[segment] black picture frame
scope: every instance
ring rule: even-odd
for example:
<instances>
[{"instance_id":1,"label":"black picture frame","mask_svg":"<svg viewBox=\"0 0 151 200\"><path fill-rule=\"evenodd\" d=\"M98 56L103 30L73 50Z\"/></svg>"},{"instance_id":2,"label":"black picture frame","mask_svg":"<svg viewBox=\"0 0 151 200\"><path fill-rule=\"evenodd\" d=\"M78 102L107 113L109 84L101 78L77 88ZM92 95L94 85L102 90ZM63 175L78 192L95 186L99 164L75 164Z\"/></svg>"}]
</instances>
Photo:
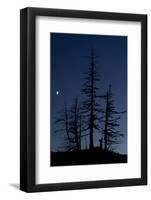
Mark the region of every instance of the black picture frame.
<instances>
[{"instance_id":1,"label":"black picture frame","mask_svg":"<svg viewBox=\"0 0 151 200\"><path fill-rule=\"evenodd\" d=\"M28 7L21 10L20 13L20 190L27 192L36 192L53 191L64 190L87 189L94 188L117 187L126 186L143 185L147 185L147 15L139 14L128 14L116 13L87 11L67 10L59 9L37 8ZM36 97L35 92L35 81L36 77L35 74L36 70L35 59L35 20L37 16L49 16L60 17L77 18L92 19L115 20L135 22L141 22L141 156L141 178L124 179L116 180L107 180L80 182L60 183L40 184L36 184L35 180L36 178L36 169L35 156L36 152L35 147L36 143L35 142L35 108Z\"/></svg>"}]
</instances>

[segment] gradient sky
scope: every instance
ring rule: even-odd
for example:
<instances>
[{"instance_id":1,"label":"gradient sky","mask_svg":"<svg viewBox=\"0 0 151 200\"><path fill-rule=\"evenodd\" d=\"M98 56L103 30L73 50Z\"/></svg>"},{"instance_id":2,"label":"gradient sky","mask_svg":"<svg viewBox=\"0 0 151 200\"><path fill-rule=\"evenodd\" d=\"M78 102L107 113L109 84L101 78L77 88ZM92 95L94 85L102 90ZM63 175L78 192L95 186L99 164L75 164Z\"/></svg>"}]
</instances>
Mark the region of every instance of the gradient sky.
<instances>
[{"instance_id":1,"label":"gradient sky","mask_svg":"<svg viewBox=\"0 0 151 200\"><path fill-rule=\"evenodd\" d=\"M91 48L93 48L95 53L97 57L96 62L97 71L99 72L100 76L99 91L100 95L104 94L111 83L112 87L112 90L115 101L115 106L118 111L123 111L127 110L127 36L115 36L95 35L77 34L55 33L50 33L50 43L51 53L50 57L51 61L51 124L51 150L58 151L63 144L63 138L61 133L54 133L55 128L56 130L55 120L58 115L58 112L64 109L64 104L66 103L70 106L73 102L74 98L77 96L79 97L80 101L84 100L85 96L80 94L80 90L82 85L84 81L84 73L88 71L90 61L89 57ZM122 143L118 145L116 151L122 153L127 153L127 112L121 116L119 131L125 135L122 139ZM94 135L94 144L95 146L99 145L98 140L100 139L100 135L96 132ZM83 142L82 146L89 145L89 141L87 137Z\"/></svg>"}]
</instances>

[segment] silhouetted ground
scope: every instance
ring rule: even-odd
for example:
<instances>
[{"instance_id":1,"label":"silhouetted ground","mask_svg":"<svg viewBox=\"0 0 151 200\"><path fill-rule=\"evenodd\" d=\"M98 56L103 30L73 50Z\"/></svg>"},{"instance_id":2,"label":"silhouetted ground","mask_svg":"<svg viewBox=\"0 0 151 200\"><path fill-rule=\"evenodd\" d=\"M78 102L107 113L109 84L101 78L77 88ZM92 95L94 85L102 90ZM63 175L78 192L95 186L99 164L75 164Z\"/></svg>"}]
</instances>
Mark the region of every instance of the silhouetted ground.
<instances>
[{"instance_id":1,"label":"silhouetted ground","mask_svg":"<svg viewBox=\"0 0 151 200\"><path fill-rule=\"evenodd\" d=\"M85 150L69 152L51 152L51 166L61 166L74 165L78 165L95 164L103 164L122 163L127 163L127 155L124 155L110 151L106 152L99 149L95 149L93 150Z\"/></svg>"}]
</instances>

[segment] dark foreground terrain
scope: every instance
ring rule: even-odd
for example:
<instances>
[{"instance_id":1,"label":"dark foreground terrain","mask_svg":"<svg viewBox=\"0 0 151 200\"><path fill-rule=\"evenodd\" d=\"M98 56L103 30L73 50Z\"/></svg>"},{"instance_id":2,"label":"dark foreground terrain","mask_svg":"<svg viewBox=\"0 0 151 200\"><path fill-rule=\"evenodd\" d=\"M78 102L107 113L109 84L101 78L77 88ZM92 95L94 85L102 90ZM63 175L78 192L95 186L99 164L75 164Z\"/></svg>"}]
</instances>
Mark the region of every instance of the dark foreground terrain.
<instances>
[{"instance_id":1,"label":"dark foreground terrain","mask_svg":"<svg viewBox=\"0 0 151 200\"><path fill-rule=\"evenodd\" d=\"M51 152L51 166L62 166L73 165L77 165L96 164L122 163L126 163L127 161L127 155L124 155L110 151L106 152L102 150L98 149L93 149L95 150L84 150L69 152Z\"/></svg>"}]
</instances>

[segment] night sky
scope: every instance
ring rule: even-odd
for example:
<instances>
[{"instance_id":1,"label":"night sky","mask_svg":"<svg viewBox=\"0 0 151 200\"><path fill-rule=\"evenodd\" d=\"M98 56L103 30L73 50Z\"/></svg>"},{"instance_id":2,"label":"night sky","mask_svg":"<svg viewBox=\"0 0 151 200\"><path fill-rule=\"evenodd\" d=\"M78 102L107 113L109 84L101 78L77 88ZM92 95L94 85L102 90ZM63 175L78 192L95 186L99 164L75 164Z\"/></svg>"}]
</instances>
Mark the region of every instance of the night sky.
<instances>
[{"instance_id":1,"label":"night sky","mask_svg":"<svg viewBox=\"0 0 151 200\"><path fill-rule=\"evenodd\" d=\"M51 151L58 151L63 144L63 134L59 133L53 133L56 128L55 121L58 115L58 112L64 109L64 105L65 103L70 106L77 95L81 102L86 97L80 93L81 87L84 82L84 75L88 70L90 60L89 58L92 47L97 57L96 62L97 71L99 72L100 76L99 91L100 95L104 94L111 83L113 95L115 102L115 106L118 111L123 111L127 110L127 36L117 36L97 35L77 34L55 33L50 33L50 44L51 52L50 50L51 76ZM127 112L121 116L119 131L125 135L122 139L122 143L118 145L116 151L120 153L127 153ZM94 135L94 144L95 146L99 145L98 140L100 139L100 135L96 132ZM89 141L87 137L83 142L82 146L89 145Z\"/></svg>"}]
</instances>

